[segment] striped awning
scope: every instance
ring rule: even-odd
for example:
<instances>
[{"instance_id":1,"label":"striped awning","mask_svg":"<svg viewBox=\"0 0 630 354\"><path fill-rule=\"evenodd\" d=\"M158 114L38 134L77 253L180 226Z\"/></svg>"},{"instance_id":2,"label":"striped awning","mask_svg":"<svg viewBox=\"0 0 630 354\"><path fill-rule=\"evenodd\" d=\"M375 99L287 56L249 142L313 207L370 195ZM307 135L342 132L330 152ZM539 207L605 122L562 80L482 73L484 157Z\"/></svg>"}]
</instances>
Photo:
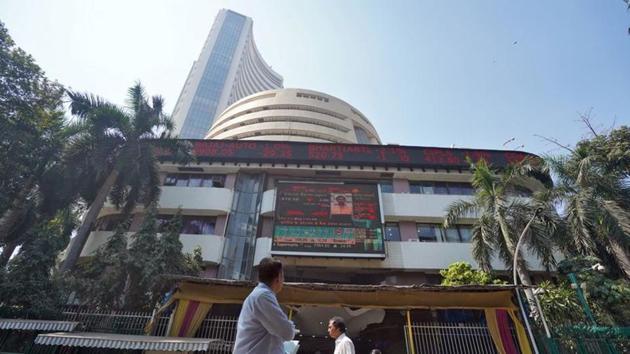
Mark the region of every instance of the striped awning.
<instances>
[{"instance_id":1,"label":"striped awning","mask_svg":"<svg viewBox=\"0 0 630 354\"><path fill-rule=\"evenodd\" d=\"M14 319L8 319L0 318L0 329L22 330L31 331L45 331L49 332L56 331L73 331L79 322L62 321L40 320Z\"/></svg>"},{"instance_id":2,"label":"striped awning","mask_svg":"<svg viewBox=\"0 0 630 354\"><path fill-rule=\"evenodd\" d=\"M218 341L214 339L171 337L165 337L134 335L129 335L83 332L67 333L55 333L39 334L35 340L35 344L76 347L104 348L115 349L154 350L161 351L207 351L211 342Z\"/></svg>"}]
</instances>

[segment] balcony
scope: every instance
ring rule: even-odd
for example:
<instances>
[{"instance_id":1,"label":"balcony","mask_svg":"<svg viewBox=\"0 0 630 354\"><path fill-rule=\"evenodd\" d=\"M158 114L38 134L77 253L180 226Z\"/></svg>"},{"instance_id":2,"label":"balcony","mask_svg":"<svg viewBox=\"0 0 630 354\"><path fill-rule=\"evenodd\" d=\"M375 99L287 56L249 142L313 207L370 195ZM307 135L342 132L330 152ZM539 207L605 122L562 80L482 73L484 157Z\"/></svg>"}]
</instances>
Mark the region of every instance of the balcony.
<instances>
[{"instance_id":1,"label":"balcony","mask_svg":"<svg viewBox=\"0 0 630 354\"><path fill-rule=\"evenodd\" d=\"M472 200L472 196L458 195L415 194L407 193L383 193L382 198L383 210L385 218L391 220L409 220L413 221L425 219L430 219L441 222L445 214L445 210L451 203L461 200ZM276 189L265 191L263 195L261 213L263 215L268 215L272 214L275 208L275 203Z\"/></svg>"},{"instance_id":2,"label":"balcony","mask_svg":"<svg viewBox=\"0 0 630 354\"><path fill-rule=\"evenodd\" d=\"M397 220L417 220L418 217L436 219L441 219L444 217L446 208L454 202L461 200L472 200L473 196L457 195L418 194L404 193L382 193L383 212L386 218L391 218Z\"/></svg>"},{"instance_id":3,"label":"balcony","mask_svg":"<svg viewBox=\"0 0 630 354\"><path fill-rule=\"evenodd\" d=\"M231 207L233 192L232 190L225 188L193 187L162 186L159 204L160 212L175 212L180 206L184 214L205 215L224 215L228 213ZM100 215L115 214L119 212L108 201L105 205Z\"/></svg>"},{"instance_id":4,"label":"balcony","mask_svg":"<svg viewBox=\"0 0 630 354\"><path fill-rule=\"evenodd\" d=\"M200 246L202 250L202 257L205 262L216 264L219 264L221 259L224 239L222 236L214 235L180 234L180 240L183 246L182 251L185 253L190 253L198 246ZM114 233L111 231L96 231L91 233L85 245L81 254L81 258L88 256L94 252L102 245L106 243L109 238ZM134 233L127 233L128 243L130 236Z\"/></svg>"},{"instance_id":5,"label":"balcony","mask_svg":"<svg viewBox=\"0 0 630 354\"><path fill-rule=\"evenodd\" d=\"M459 261L464 261L476 266L476 262L472 259L472 244L466 243L389 241L385 242L386 256L385 260L369 259L306 257L280 257L286 265L297 266L356 268L385 269L391 269L411 271L435 271L446 268L452 263ZM271 238L258 238L256 244L256 250L254 264L258 264L262 258L271 256ZM531 271L546 271L533 255L527 255L526 259ZM503 271L507 269L501 261L494 259L491 264L495 270Z\"/></svg>"}]
</instances>

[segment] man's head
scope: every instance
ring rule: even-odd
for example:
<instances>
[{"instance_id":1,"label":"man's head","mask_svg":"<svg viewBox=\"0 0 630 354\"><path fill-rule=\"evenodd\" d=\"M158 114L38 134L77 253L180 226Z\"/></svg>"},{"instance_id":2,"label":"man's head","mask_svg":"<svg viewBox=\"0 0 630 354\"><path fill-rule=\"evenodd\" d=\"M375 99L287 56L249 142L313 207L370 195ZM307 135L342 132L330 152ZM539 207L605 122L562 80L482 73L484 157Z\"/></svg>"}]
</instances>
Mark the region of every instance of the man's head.
<instances>
[{"instance_id":1,"label":"man's head","mask_svg":"<svg viewBox=\"0 0 630 354\"><path fill-rule=\"evenodd\" d=\"M338 205L342 206L346 205L347 200L345 196L341 195L337 195L335 199Z\"/></svg>"},{"instance_id":2,"label":"man's head","mask_svg":"<svg viewBox=\"0 0 630 354\"><path fill-rule=\"evenodd\" d=\"M344 319L341 317L335 316L329 320L328 329L328 334L334 339L338 338L340 335L346 332L346 327Z\"/></svg>"},{"instance_id":3,"label":"man's head","mask_svg":"<svg viewBox=\"0 0 630 354\"><path fill-rule=\"evenodd\" d=\"M259 281L265 284L271 288L277 295L282 289L284 281L283 267L281 262L270 257L266 257L261 260L258 267L258 275Z\"/></svg>"},{"instance_id":4,"label":"man's head","mask_svg":"<svg viewBox=\"0 0 630 354\"><path fill-rule=\"evenodd\" d=\"M381 350L377 349L373 349L370 353L371 354L382 354Z\"/></svg>"}]
</instances>

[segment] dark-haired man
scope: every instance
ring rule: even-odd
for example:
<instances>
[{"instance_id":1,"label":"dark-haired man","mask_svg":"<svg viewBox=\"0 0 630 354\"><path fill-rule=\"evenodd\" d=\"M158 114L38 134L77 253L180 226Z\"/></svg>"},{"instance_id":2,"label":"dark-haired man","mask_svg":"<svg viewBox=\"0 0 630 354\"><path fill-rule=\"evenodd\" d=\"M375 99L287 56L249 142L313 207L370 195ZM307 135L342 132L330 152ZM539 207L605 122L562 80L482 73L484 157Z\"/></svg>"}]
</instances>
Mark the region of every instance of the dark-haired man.
<instances>
[{"instance_id":1,"label":"dark-haired man","mask_svg":"<svg viewBox=\"0 0 630 354\"><path fill-rule=\"evenodd\" d=\"M258 267L259 283L245 300L238 321L236 339L233 354L284 354L283 342L293 339L295 332L295 328L277 302L276 294L282 290L284 279L282 263L271 258L263 258Z\"/></svg>"},{"instance_id":2,"label":"dark-haired man","mask_svg":"<svg viewBox=\"0 0 630 354\"><path fill-rule=\"evenodd\" d=\"M328 333L335 341L335 347L334 354L355 354L354 346L352 341L346 334L346 327L344 319L340 317L336 316L329 320L328 329Z\"/></svg>"}]
</instances>

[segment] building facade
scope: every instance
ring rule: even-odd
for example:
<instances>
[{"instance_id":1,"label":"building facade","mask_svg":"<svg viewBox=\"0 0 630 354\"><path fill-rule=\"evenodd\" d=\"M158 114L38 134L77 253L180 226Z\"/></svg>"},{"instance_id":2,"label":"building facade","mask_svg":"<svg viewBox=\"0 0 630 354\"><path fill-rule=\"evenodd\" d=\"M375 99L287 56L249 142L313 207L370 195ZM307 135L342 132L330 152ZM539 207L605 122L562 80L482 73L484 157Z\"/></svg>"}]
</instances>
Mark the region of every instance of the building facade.
<instances>
[{"instance_id":1,"label":"building facade","mask_svg":"<svg viewBox=\"0 0 630 354\"><path fill-rule=\"evenodd\" d=\"M167 156L161 156L162 191L159 203L160 217L167 218L181 208L184 218L181 240L187 252L200 245L207 268L203 276L242 280L252 279L255 266L264 257L273 255L282 259L286 265L286 278L291 281L360 284L395 284L440 283L439 271L455 261L467 261L474 265L470 241L473 216L448 230L441 227L446 209L452 202L473 197L468 159L485 159L498 168L533 155L524 152L382 145L375 129L368 119L350 105L327 94L301 89L263 91L236 102L221 114L204 140L192 140L196 164L183 166L176 164ZM97 227L88 240L82 254L87 257L112 234L118 219L118 211L110 206L103 209ZM543 185L533 178L519 192L522 197ZM544 268L534 259L529 259L530 270L543 272ZM139 209L130 231L139 226L143 212ZM496 270L507 270L503 263L495 261L493 265Z\"/></svg>"},{"instance_id":2,"label":"building facade","mask_svg":"<svg viewBox=\"0 0 630 354\"><path fill-rule=\"evenodd\" d=\"M218 116L205 139L288 141L315 142L322 142L356 144L380 144L381 141L376 130L368 119L357 109L346 102L330 95L315 91L302 89L280 89L260 92L242 99L234 103Z\"/></svg>"},{"instance_id":3,"label":"building facade","mask_svg":"<svg viewBox=\"0 0 630 354\"><path fill-rule=\"evenodd\" d=\"M215 117L229 105L242 98L257 92L272 89L283 87L283 78L277 73L264 61L257 48L253 38L252 19L232 11L224 9L218 13L211 30L205 42L199 58L194 62L183 87L172 115L179 137L187 139L196 139L203 138L212 124Z\"/></svg>"}]
</instances>

